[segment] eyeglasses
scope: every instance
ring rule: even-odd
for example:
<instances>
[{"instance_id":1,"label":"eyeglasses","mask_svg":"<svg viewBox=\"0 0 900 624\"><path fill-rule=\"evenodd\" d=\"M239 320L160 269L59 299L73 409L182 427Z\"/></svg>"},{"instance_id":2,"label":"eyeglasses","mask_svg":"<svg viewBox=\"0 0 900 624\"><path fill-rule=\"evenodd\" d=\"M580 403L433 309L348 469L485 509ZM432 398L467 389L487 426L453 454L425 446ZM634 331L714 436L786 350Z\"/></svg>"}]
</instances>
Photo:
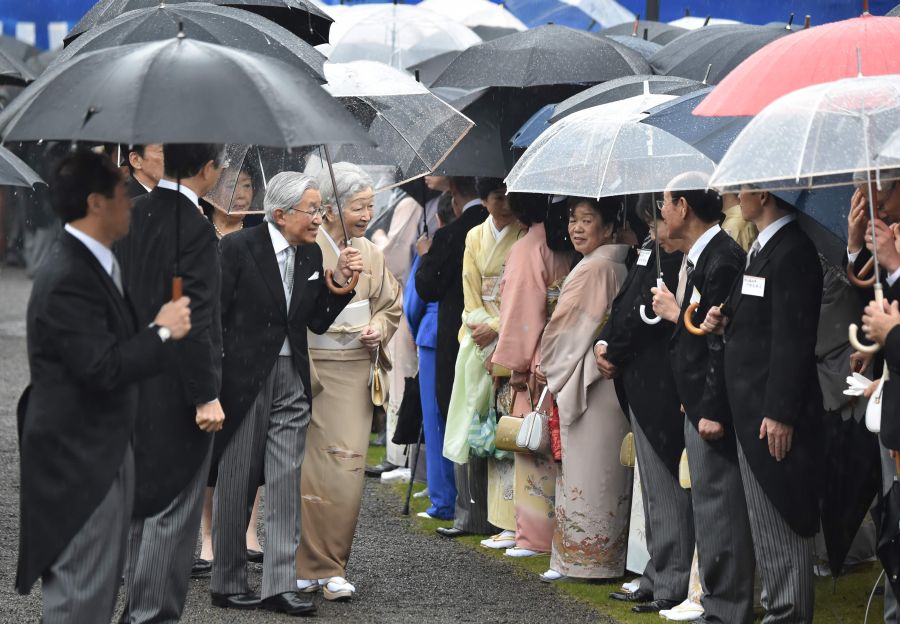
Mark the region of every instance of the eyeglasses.
<instances>
[{"instance_id":1,"label":"eyeglasses","mask_svg":"<svg viewBox=\"0 0 900 624\"><path fill-rule=\"evenodd\" d=\"M326 212L326 208L321 206L311 211L301 210L300 209L292 208L288 211L292 211L302 213L314 218L317 216L323 217Z\"/></svg>"}]
</instances>

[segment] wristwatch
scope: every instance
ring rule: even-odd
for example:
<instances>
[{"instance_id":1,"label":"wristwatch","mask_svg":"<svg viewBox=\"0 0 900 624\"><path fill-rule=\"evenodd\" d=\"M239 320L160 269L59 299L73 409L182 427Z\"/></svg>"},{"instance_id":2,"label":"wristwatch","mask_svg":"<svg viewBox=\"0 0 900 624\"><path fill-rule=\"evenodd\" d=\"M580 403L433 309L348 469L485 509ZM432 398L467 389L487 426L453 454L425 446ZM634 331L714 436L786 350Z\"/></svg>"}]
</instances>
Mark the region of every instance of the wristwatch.
<instances>
[{"instance_id":1,"label":"wristwatch","mask_svg":"<svg viewBox=\"0 0 900 624\"><path fill-rule=\"evenodd\" d=\"M165 344L171 337L172 333L170 329L164 326L154 324L150 324L150 328L155 330L161 341Z\"/></svg>"}]
</instances>

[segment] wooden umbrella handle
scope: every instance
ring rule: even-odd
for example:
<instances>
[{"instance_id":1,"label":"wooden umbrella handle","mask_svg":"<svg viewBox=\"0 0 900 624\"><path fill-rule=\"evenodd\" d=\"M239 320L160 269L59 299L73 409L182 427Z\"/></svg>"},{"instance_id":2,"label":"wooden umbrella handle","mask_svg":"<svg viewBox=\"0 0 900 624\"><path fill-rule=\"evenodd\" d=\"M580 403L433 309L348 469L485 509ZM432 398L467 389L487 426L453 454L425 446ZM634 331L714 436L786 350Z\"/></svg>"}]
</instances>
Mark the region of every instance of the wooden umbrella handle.
<instances>
[{"instance_id":1,"label":"wooden umbrella handle","mask_svg":"<svg viewBox=\"0 0 900 624\"><path fill-rule=\"evenodd\" d=\"M869 274L873 272L874 266L874 259L870 258L863 266L858 275L854 271L853 263L848 262L847 271L847 276L850 282L858 288L868 288L873 286L875 282L875 277L873 273L870 278L866 278Z\"/></svg>"},{"instance_id":2,"label":"wooden umbrella handle","mask_svg":"<svg viewBox=\"0 0 900 624\"><path fill-rule=\"evenodd\" d=\"M683 316L683 323L688 332L697 336L703 336L707 334L707 332L693 324L692 320L692 316L699 306L699 302L690 303Z\"/></svg>"},{"instance_id":3,"label":"wooden umbrella handle","mask_svg":"<svg viewBox=\"0 0 900 624\"><path fill-rule=\"evenodd\" d=\"M172 277L172 301L176 301L183 296L183 278L179 276Z\"/></svg>"},{"instance_id":4,"label":"wooden umbrella handle","mask_svg":"<svg viewBox=\"0 0 900 624\"><path fill-rule=\"evenodd\" d=\"M358 282L359 278L359 272L354 272L352 277L346 286L342 287L336 286L333 280L333 271L329 269L325 271L326 285L331 292L336 295L345 295L350 293L354 289Z\"/></svg>"}]
</instances>

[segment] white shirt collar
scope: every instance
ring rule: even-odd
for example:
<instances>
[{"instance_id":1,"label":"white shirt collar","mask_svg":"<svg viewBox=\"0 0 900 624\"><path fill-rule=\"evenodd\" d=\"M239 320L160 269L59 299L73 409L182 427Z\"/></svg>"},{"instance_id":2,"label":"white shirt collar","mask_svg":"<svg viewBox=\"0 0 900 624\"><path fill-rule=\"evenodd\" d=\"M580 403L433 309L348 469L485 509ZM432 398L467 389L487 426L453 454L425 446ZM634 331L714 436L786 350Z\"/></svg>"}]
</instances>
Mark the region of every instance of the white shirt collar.
<instances>
[{"instance_id":1,"label":"white shirt collar","mask_svg":"<svg viewBox=\"0 0 900 624\"><path fill-rule=\"evenodd\" d=\"M721 231L720 225L716 224L710 228L702 235L697 239L689 251L688 255L688 259L695 267L707 244Z\"/></svg>"},{"instance_id":2,"label":"white shirt collar","mask_svg":"<svg viewBox=\"0 0 900 624\"><path fill-rule=\"evenodd\" d=\"M341 251L338 245L330 235L324 227L320 227L320 230L327 240L331 246L337 256L340 256Z\"/></svg>"},{"instance_id":3,"label":"white shirt collar","mask_svg":"<svg viewBox=\"0 0 900 624\"><path fill-rule=\"evenodd\" d=\"M474 206L478 206L482 205L482 203L481 199L474 199L465 204L461 212L465 212L468 209Z\"/></svg>"},{"instance_id":4,"label":"white shirt collar","mask_svg":"<svg viewBox=\"0 0 900 624\"><path fill-rule=\"evenodd\" d=\"M111 276L113 268L114 259L112 251L107 247L92 237L72 226L68 222L64 226L64 230L79 240L96 258L105 271Z\"/></svg>"},{"instance_id":5,"label":"white shirt collar","mask_svg":"<svg viewBox=\"0 0 900 624\"><path fill-rule=\"evenodd\" d=\"M291 246L278 228L270 222L267 222L268 230L276 256Z\"/></svg>"},{"instance_id":6,"label":"white shirt collar","mask_svg":"<svg viewBox=\"0 0 900 624\"><path fill-rule=\"evenodd\" d=\"M159 181L157 187L177 191L178 191L188 199L199 209L199 199L197 194L191 189L183 185L178 185L176 181L172 181L164 178Z\"/></svg>"},{"instance_id":7,"label":"white shirt collar","mask_svg":"<svg viewBox=\"0 0 900 624\"><path fill-rule=\"evenodd\" d=\"M500 239L509 227L509 225L504 226L502 229L497 229L496 225L494 221L493 217L489 216L488 221L495 241L499 241Z\"/></svg>"},{"instance_id":8,"label":"white shirt collar","mask_svg":"<svg viewBox=\"0 0 900 624\"><path fill-rule=\"evenodd\" d=\"M771 223L762 230L757 237L757 241L759 244L759 248L762 249L775 235L779 230L792 221L796 220L796 214L788 214Z\"/></svg>"}]
</instances>

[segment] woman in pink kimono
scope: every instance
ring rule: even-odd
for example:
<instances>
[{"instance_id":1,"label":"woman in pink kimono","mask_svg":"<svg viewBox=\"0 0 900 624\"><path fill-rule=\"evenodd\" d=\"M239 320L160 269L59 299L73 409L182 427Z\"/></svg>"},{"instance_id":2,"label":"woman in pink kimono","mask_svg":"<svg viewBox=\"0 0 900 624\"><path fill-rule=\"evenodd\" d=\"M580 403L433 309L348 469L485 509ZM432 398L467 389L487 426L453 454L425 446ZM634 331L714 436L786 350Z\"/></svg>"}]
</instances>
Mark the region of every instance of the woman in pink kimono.
<instances>
[{"instance_id":1,"label":"woman in pink kimono","mask_svg":"<svg viewBox=\"0 0 900 624\"><path fill-rule=\"evenodd\" d=\"M500 287L500 329L498 343L491 362L511 370L510 384L517 393L511 414L520 417L529 412L541 392L534 374L538 359L541 336L552 306L558 297L562 280L571 268L572 253L552 251L548 246L544 224L548 203L543 195L509 194L510 206L519 221L528 228L527 234L512 246ZM550 551L555 522L554 503L557 468L552 458L528 453L515 453L514 499L516 527L516 546L505 551L508 556L530 556Z\"/></svg>"},{"instance_id":2,"label":"woman in pink kimono","mask_svg":"<svg viewBox=\"0 0 900 624\"><path fill-rule=\"evenodd\" d=\"M598 579L620 577L624 572L627 552L633 472L619 463L620 444L631 428L620 407L613 381L604 379L597 368L592 348L617 293L627 274L625 262L629 247L614 243L619 199L605 198L599 201L573 197L569 202L569 235L576 250L584 256L565 280L558 302L542 338L540 368L559 407L562 459L556 486L556 527L553 538L550 569L542 575L542 580L551 581L567 576Z\"/></svg>"}]
</instances>

